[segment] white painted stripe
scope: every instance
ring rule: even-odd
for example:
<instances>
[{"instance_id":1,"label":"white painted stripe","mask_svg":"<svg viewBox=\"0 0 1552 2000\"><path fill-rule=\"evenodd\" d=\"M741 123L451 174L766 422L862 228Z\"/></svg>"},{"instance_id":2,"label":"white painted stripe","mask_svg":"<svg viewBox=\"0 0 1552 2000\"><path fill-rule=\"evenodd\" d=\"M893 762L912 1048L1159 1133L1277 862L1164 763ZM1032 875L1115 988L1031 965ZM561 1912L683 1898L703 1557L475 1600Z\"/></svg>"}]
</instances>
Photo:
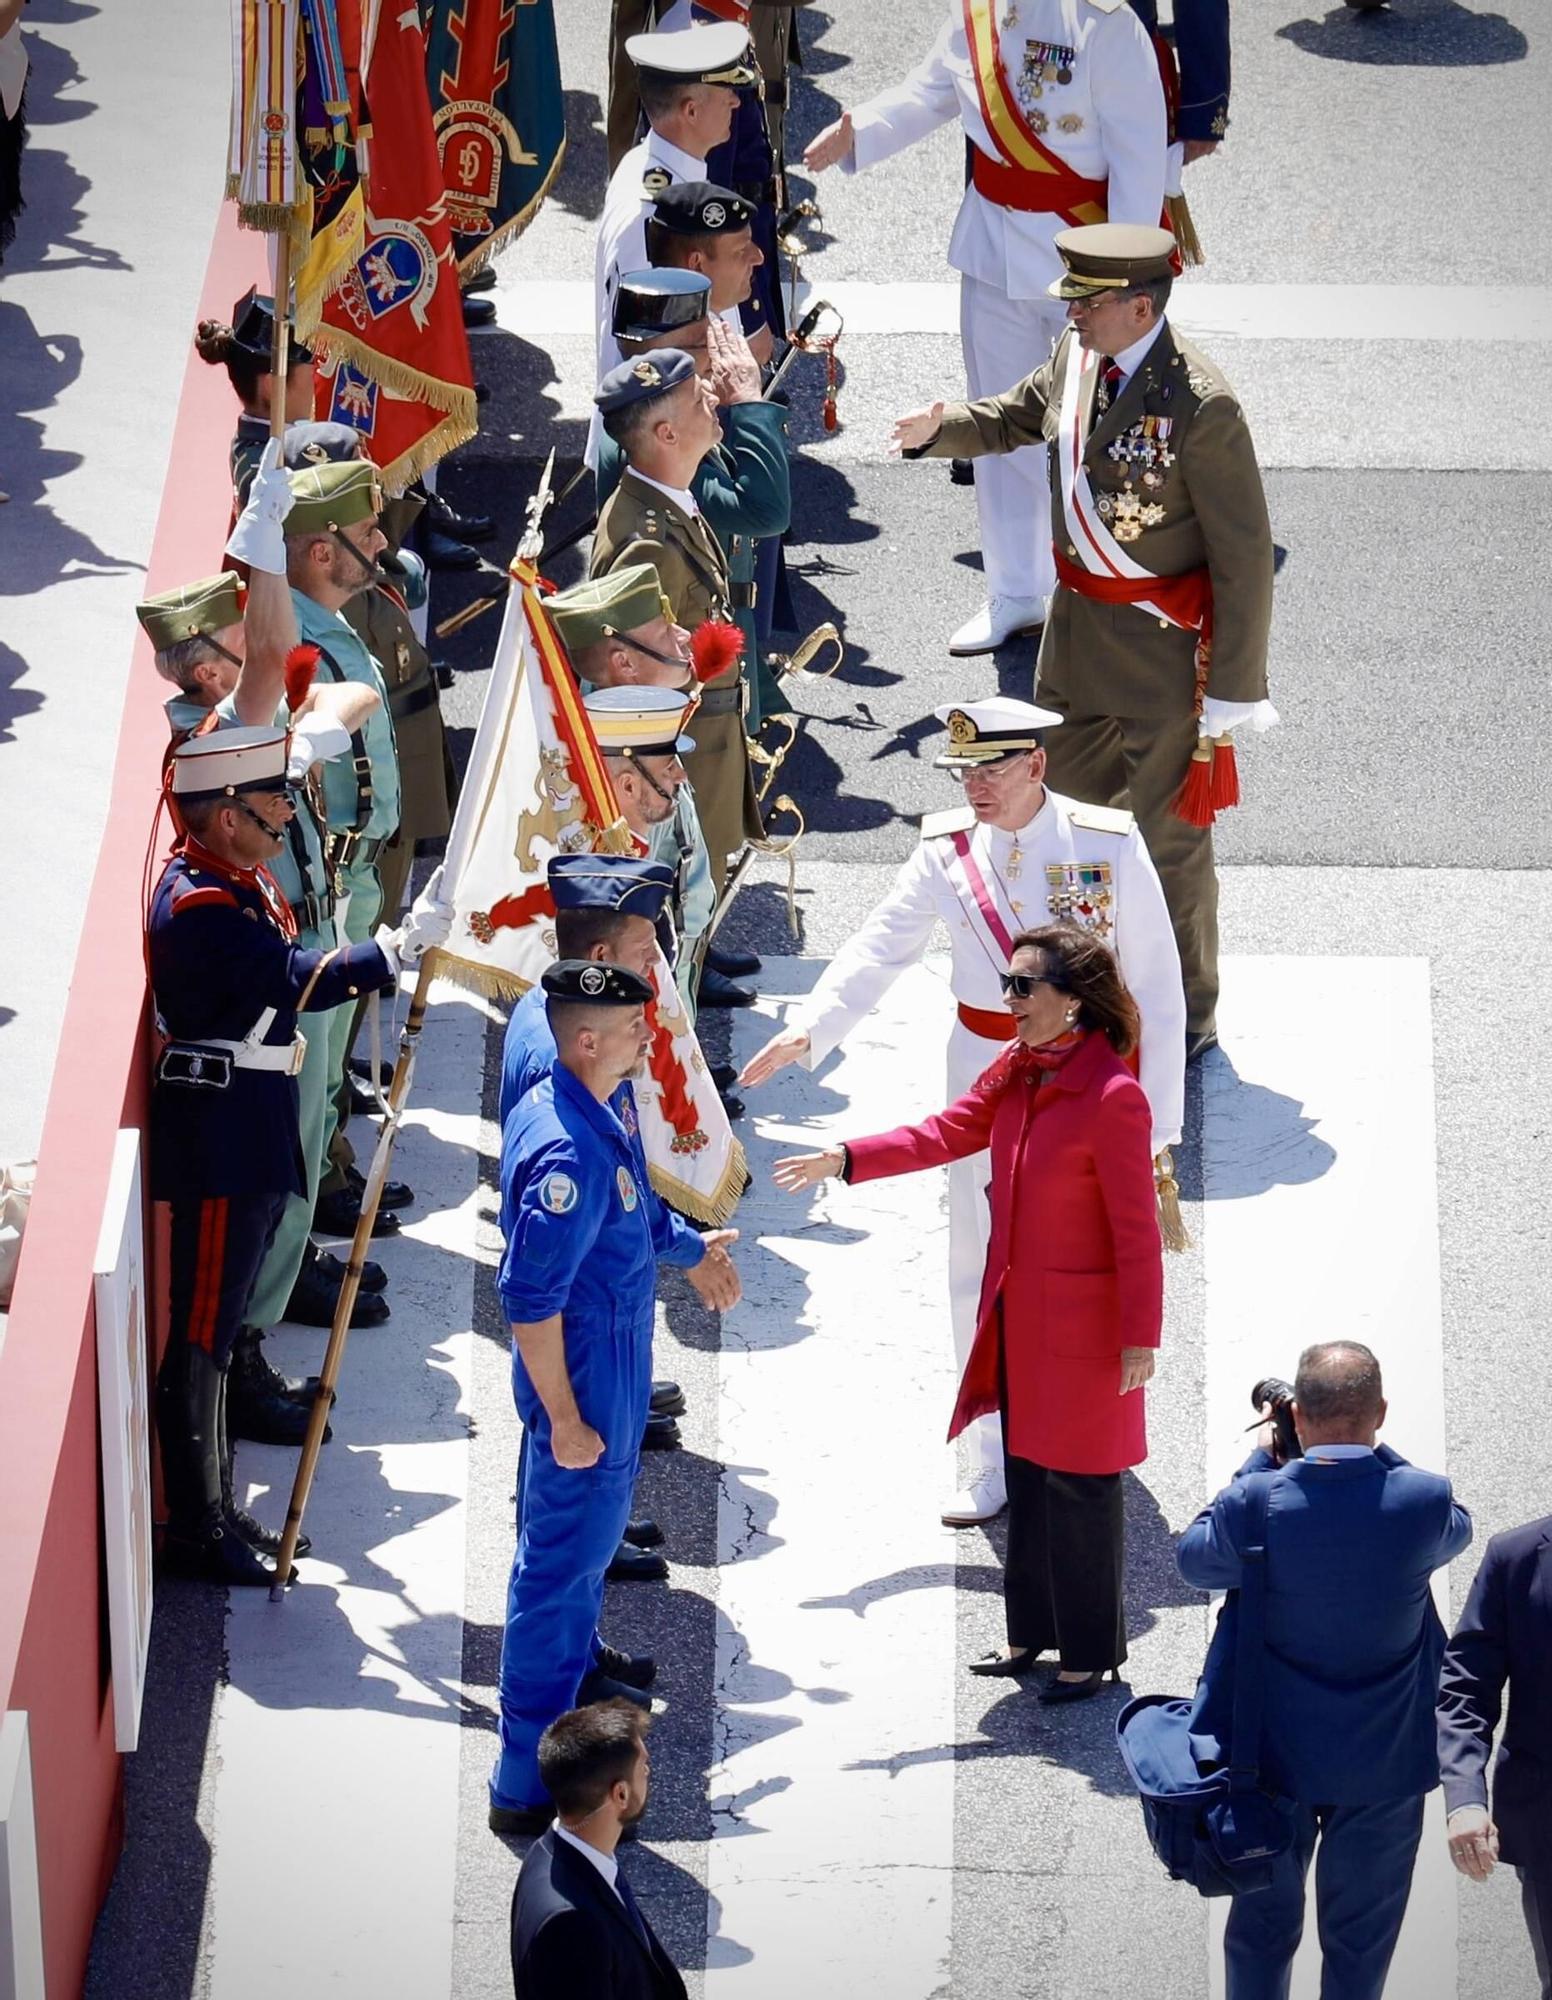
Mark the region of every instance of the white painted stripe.
<instances>
[{"instance_id":1,"label":"white painted stripe","mask_svg":"<svg viewBox=\"0 0 1552 2000\"><path fill-rule=\"evenodd\" d=\"M1246 1454L1250 1387L1265 1374L1292 1376L1299 1351L1313 1340L1347 1335L1372 1345L1381 1362L1390 1409L1384 1437L1411 1461L1436 1470L1446 1466L1432 1037L1428 962L1421 959L1263 957L1225 960L1219 1022L1226 1058L1212 1057L1204 1070L1207 1493L1218 1491ZM1432 1794L1410 1905L1387 1990L1442 2000L1456 1991L1456 1892L1442 1832L1441 1794ZM1320 1984L1312 1902L1294 1980L1294 2000L1311 2000ZM1223 1994L1222 1903L1211 1905L1211 1992ZM1438 1573L1434 1593L1447 1618L1445 1574Z\"/></svg>"},{"instance_id":2,"label":"white painted stripe","mask_svg":"<svg viewBox=\"0 0 1552 2000\"><path fill-rule=\"evenodd\" d=\"M886 1941L890 2000L912 2000L947 1991L952 1903L955 1580L953 1538L934 1519L954 1377L946 1314L946 1226L942 1175L931 1172L850 1189L833 1182L795 1199L772 1187L771 1160L895 1125L941 1107L941 1062L903 1063L943 1004L942 967L928 964L905 975L818 1079L793 1068L771 1094L784 1116L759 1120L747 1143L755 1184L738 1211L746 1301L722 1326L719 1456L726 1467L719 1511L720 1578L716 1674L718 1764L709 1781L715 1835L710 1848L707 1995L762 2000L817 1990L836 1994L878 1992L881 1939ZM741 1063L766 1038L781 1003L809 989L821 968L817 960L766 959L760 1009L735 1019L734 1060Z\"/></svg>"},{"instance_id":3,"label":"white painted stripe","mask_svg":"<svg viewBox=\"0 0 1552 2000\"><path fill-rule=\"evenodd\" d=\"M458 1815L467 1449L464 1419L470 1369L484 1007L459 994L431 1007L394 1167L418 1192L401 1235L373 1247L393 1278L393 1317L385 1327L351 1334L331 1441L321 1456L306 1521L316 1552L282 1606L262 1591L234 1591L228 1630L230 1684L221 1691L217 1724L218 1768L207 1928L211 1991L223 2000L272 2000L277 1993L368 1992L378 2000L435 2000L451 1991ZM283 1519L297 1453L243 1444L238 1479L262 1519ZM288 1329L271 1342L277 1364L297 1374L320 1363L325 1334Z\"/></svg>"},{"instance_id":4,"label":"white painted stripe","mask_svg":"<svg viewBox=\"0 0 1552 2000\"><path fill-rule=\"evenodd\" d=\"M1499 343L1546 343L1552 319L1552 289L1540 287L1221 283L1188 277L1176 288L1170 317L1192 336L1311 341L1483 341ZM852 335L959 336L958 280L910 282L825 279L821 273L799 287L800 310L816 295L836 305ZM567 339L592 343L596 336L594 293L590 280L539 280L524 273L493 295L502 328L548 346Z\"/></svg>"}]
</instances>

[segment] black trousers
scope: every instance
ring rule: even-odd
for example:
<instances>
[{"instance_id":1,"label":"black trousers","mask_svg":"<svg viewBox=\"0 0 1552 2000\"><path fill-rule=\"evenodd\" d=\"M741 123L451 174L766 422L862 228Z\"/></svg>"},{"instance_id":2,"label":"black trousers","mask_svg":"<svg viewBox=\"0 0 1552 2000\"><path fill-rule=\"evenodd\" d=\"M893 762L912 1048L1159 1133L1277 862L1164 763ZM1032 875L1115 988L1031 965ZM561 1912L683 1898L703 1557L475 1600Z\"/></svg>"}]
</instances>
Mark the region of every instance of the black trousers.
<instances>
[{"instance_id":1,"label":"black trousers","mask_svg":"<svg viewBox=\"0 0 1552 2000\"><path fill-rule=\"evenodd\" d=\"M1124 1507L1121 1475L1061 1473L1007 1454L1008 1533L1004 1591L1009 1645L1035 1651L1057 1650L1062 1670L1092 1672L1118 1666L1128 1657L1124 1612Z\"/></svg>"},{"instance_id":2,"label":"black trousers","mask_svg":"<svg viewBox=\"0 0 1552 2000\"><path fill-rule=\"evenodd\" d=\"M1542 2000L1552 2000L1552 1857L1544 1857L1534 1868L1518 1867L1516 1871L1521 1887L1523 1913L1531 1944Z\"/></svg>"},{"instance_id":3,"label":"black trousers","mask_svg":"<svg viewBox=\"0 0 1552 2000\"><path fill-rule=\"evenodd\" d=\"M285 1194L267 1193L205 1198L177 1198L171 1203L169 1355L185 1344L211 1355L218 1370L225 1371L245 1318L247 1304L285 1205Z\"/></svg>"}]
</instances>

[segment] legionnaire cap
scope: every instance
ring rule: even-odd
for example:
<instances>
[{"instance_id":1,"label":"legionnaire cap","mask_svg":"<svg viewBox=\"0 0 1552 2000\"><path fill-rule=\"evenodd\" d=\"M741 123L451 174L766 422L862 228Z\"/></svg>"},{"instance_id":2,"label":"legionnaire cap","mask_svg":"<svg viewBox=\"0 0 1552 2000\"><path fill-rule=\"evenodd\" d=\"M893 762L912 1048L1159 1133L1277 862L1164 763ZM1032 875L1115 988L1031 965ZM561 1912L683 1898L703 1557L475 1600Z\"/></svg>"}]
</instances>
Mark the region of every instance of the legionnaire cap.
<instances>
[{"instance_id":1,"label":"legionnaire cap","mask_svg":"<svg viewBox=\"0 0 1552 2000\"><path fill-rule=\"evenodd\" d=\"M694 740L679 733L697 702L696 694L659 687L618 686L594 690L586 696L584 704L600 748L607 755L685 755L695 748Z\"/></svg>"},{"instance_id":2,"label":"legionnaire cap","mask_svg":"<svg viewBox=\"0 0 1552 2000\"><path fill-rule=\"evenodd\" d=\"M560 960L547 967L541 977L542 990L550 998L566 1002L578 1002L600 1006L643 1006L655 998L654 988L643 976L624 966L588 960Z\"/></svg>"},{"instance_id":3,"label":"legionnaire cap","mask_svg":"<svg viewBox=\"0 0 1552 2000\"><path fill-rule=\"evenodd\" d=\"M1041 747L1039 732L1061 725L1064 717L1053 711L1008 697L997 696L979 702L943 705L934 710L935 718L948 728L948 747L935 760L935 768L960 769L983 767L1010 755Z\"/></svg>"},{"instance_id":4,"label":"legionnaire cap","mask_svg":"<svg viewBox=\"0 0 1552 2000\"><path fill-rule=\"evenodd\" d=\"M233 307L231 323L236 347L267 370L271 364L274 334L274 296L262 294L255 285ZM313 358L312 351L297 341L293 330L288 352L290 361L309 364Z\"/></svg>"},{"instance_id":5,"label":"legionnaire cap","mask_svg":"<svg viewBox=\"0 0 1552 2000\"><path fill-rule=\"evenodd\" d=\"M1066 300L1082 300L1171 278L1175 275L1176 242L1170 231L1155 226L1108 223L1076 227L1058 232L1053 241L1065 267L1063 275L1047 288L1050 296Z\"/></svg>"},{"instance_id":6,"label":"legionnaire cap","mask_svg":"<svg viewBox=\"0 0 1552 2000\"><path fill-rule=\"evenodd\" d=\"M283 437L283 460L287 468L294 471L316 465L356 461L362 457L362 434L352 426L332 421L305 420L287 424Z\"/></svg>"},{"instance_id":7,"label":"legionnaire cap","mask_svg":"<svg viewBox=\"0 0 1552 2000\"><path fill-rule=\"evenodd\" d=\"M586 853L552 855L547 866L548 883L557 911L569 909L602 910L643 917L656 925L675 887L676 873L670 865L629 856Z\"/></svg>"},{"instance_id":8,"label":"legionnaire cap","mask_svg":"<svg viewBox=\"0 0 1552 2000\"><path fill-rule=\"evenodd\" d=\"M173 796L189 800L286 790L289 740L286 730L268 726L224 726L186 740L173 754Z\"/></svg>"},{"instance_id":9,"label":"legionnaire cap","mask_svg":"<svg viewBox=\"0 0 1552 2000\"><path fill-rule=\"evenodd\" d=\"M640 33L626 38L626 54L640 72L671 82L720 84L735 88L756 83L759 74L753 62L748 30L739 24L718 22L663 32Z\"/></svg>"},{"instance_id":10,"label":"legionnaire cap","mask_svg":"<svg viewBox=\"0 0 1552 2000\"><path fill-rule=\"evenodd\" d=\"M626 273L617 281L612 316L612 330L616 339L645 340L701 322L708 316L711 283L703 273L671 268Z\"/></svg>"},{"instance_id":11,"label":"legionnaire cap","mask_svg":"<svg viewBox=\"0 0 1552 2000\"><path fill-rule=\"evenodd\" d=\"M651 218L673 234L684 236L712 236L737 232L750 226L755 212L754 205L727 188L705 181L677 183L661 190L655 198Z\"/></svg>"},{"instance_id":12,"label":"legionnaire cap","mask_svg":"<svg viewBox=\"0 0 1552 2000\"><path fill-rule=\"evenodd\" d=\"M576 585L545 600L545 609L566 650L577 656L602 639L635 631L670 613L656 570L649 564L634 564Z\"/></svg>"},{"instance_id":13,"label":"legionnaire cap","mask_svg":"<svg viewBox=\"0 0 1552 2000\"><path fill-rule=\"evenodd\" d=\"M235 572L223 572L153 596L136 606L136 615L156 652L163 652L194 636L209 637L243 621L243 585Z\"/></svg>"},{"instance_id":14,"label":"legionnaire cap","mask_svg":"<svg viewBox=\"0 0 1552 2000\"><path fill-rule=\"evenodd\" d=\"M697 374L692 357L681 349L664 348L617 365L604 376L593 399L601 414L608 415L643 401L665 395Z\"/></svg>"},{"instance_id":15,"label":"legionnaire cap","mask_svg":"<svg viewBox=\"0 0 1552 2000\"><path fill-rule=\"evenodd\" d=\"M348 462L311 465L290 477L293 503L284 523L286 535L325 532L375 518L385 503L377 469L371 462L359 458Z\"/></svg>"}]
</instances>

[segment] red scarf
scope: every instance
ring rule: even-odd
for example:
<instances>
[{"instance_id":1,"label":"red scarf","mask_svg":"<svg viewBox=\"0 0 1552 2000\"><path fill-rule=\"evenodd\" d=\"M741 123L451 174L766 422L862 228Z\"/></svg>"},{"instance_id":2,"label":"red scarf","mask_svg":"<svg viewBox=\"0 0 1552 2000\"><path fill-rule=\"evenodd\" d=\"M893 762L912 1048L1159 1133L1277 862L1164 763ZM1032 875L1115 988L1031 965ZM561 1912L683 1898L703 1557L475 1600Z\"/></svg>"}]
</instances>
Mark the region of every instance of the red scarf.
<instances>
[{"instance_id":1,"label":"red scarf","mask_svg":"<svg viewBox=\"0 0 1552 2000\"><path fill-rule=\"evenodd\" d=\"M1086 1039L1088 1031L1080 1026L1041 1045L1032 1046L1016 1041L1003 1051L975 1082L974 1089L986 1095L998 1095L1016 1081L1033 1071L1039 1073L1042 1084L1068 1063Z\"/></svg>"}]
</instances>

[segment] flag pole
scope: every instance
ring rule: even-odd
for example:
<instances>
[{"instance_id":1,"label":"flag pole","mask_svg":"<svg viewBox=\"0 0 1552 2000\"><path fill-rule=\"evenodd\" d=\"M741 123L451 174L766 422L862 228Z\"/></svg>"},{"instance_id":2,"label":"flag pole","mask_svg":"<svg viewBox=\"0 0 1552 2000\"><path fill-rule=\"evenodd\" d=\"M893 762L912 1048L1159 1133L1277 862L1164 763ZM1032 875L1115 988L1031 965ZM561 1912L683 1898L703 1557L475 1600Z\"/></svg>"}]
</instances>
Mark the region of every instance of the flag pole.
<instances>
[{"instance_id":1,"label":"flag pole","mask_svg":"<svg viewBox=\"0 0 1552 2000\"><path fill-rule=\"evenodd\" d=\"M274 280L274 305L270 383L270 410L269 433L272 440L282 440L286 426L286 394L290 344L289 331L292 244L289 230L283 229L275 233Z\"/></svg>"}]
</instances>

